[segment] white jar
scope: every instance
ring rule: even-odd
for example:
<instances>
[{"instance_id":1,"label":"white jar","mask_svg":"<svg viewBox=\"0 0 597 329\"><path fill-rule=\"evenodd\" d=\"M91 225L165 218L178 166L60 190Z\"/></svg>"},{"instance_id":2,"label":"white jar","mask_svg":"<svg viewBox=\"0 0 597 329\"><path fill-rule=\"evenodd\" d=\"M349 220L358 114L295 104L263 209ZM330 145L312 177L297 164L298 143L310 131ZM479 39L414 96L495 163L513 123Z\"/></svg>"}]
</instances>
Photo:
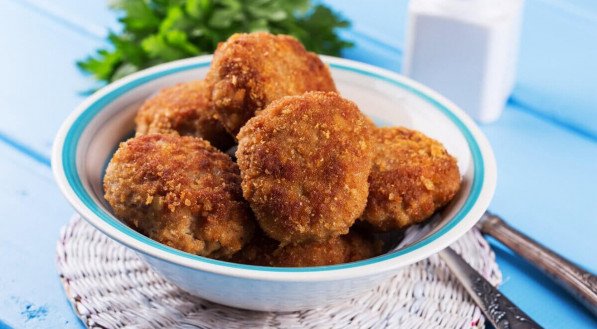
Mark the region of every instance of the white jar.
<instances>
[{"instance_id":1,"label":"white jar","mask_svg":"<svg viewBox=\"0 0 597 329\"><path fill-rule=\"evenodd\" d=\"M498 119L515 84L515 71L522 12L523 0L410 0L403 72L408 76L436 90L453 101L480 122L491 122Z\"/></svg>"}]
</instances>

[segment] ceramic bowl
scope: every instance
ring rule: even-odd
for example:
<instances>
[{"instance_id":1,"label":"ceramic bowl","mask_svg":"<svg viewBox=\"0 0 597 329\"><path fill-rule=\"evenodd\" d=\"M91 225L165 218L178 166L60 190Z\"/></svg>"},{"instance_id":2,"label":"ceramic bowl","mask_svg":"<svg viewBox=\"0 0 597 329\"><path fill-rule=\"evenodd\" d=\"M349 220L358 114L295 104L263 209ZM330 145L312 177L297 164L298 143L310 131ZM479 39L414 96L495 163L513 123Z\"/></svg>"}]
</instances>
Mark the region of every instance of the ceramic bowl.
<instances>
[{"instance_id":1,"label":"ceramic bowl","mask_svg":"<svg viewBox=\"0 0 597 329\"><path fill-rule=\"evenodd\" d=\"M397 74L372 66L344 59L321 56L330 66L333 77L341 94L354 102L380 126L404 126L419 130L443 143L449 152L457 158L463 181L461 190L454 200L432 220L410 229L400 248L377 257L352 263L330 266L298 268L279 268L242 265L215 260L183 252L159 243L138 233L113 216L109 206L103 197L102 177L107 163L120 142L131 136L135 112L144 100L161 88L181 82L203 78L210 67L211 56L202 56L161 65L133 74L102 89L84 101L66 120L56 136L52 156L52 166L55 178L63 194L82 217L111 238L134 250L159 273L188 292L214 302L240 308L267 311L290 311L317 307L354 297L369 289L374 289L377 284L403 267L428 257L454 242L472 227L487 208L494 192L496 180L496 165L490 145L473 121L459 108L432 90Z\"/></svg>"}]
</instances>

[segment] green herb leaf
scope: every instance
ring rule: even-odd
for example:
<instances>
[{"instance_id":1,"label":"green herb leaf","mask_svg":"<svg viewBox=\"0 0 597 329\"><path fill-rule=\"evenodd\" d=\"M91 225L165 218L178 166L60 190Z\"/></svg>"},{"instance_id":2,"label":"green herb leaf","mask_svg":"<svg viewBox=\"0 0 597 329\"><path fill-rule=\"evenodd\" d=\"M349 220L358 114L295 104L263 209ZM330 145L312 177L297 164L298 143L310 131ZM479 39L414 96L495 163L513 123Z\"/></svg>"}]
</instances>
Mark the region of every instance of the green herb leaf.
<instances>
[{"instance_id":1,"label":"green herb leaf","mask_svg":"<svg viewBox=\"0 0 597 329\"><path fill-rule=\"evenodd\" d=\"M213 3L209 0L187 0L185 8L187 13L193 18L199 19L204 17L209 14L212 9Z\"/></svg>"},{"instance_id":2,"label":"green herb leaf","mask_svg":"<svg viewBox=\"0 0 597 329\"><path fill-rule=\"evenodd\" d=\"M110 3L112 8L122 11L123 15L119 20L123 25L126 31L133 31L139 33L150 32L156 29L160 23L160 19L154 12L146 1L142 0L117 0Z\"/></svg>"},{"instance_id":3,"label":"green herb leaf","mask_svg":"<svg viewBox=\"0 0 597 329\"><path fill-rule=\"evenodd\" d=\"M98 80L103 81L111 81L114 72L120 63L121 59L120 53L116 51L110 51L102 49L103 50L99 50L95 56L91 56L84 60L77 63L78 67L83 70L92 73L94 77Z\"/></svg>"},{"instance_id":4,"label":"green herb leaf","mask_svg":"<svg viewBox=\"0 0 597 329\"><path fill-rule=\"evenodd\" d=\"M107 39L110 46L99 50L81 61L77 62L78 67L102 83L108 83L141 69L164 62L213 52L219 42L225 41L232 33L243 32L267 31L277 34L290 34L299 39L307 49L322 54L339 55L344 48L351 47L352 43L340 37L338 31L351 25L325 5L312 6L310 0L123 0L110 0L110 8L117 12L122 26L121 32L117 33L111 32Z\"/></svg>"}]
</instances>

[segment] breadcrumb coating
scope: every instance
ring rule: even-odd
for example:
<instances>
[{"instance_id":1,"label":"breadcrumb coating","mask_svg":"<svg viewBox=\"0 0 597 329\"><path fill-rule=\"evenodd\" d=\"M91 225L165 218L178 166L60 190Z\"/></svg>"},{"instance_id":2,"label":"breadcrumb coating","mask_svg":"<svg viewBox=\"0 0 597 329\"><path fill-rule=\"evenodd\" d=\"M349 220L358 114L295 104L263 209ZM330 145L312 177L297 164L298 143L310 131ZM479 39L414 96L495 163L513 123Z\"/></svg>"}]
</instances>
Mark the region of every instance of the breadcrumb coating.
<instances>
[{"instance_id":1,"label":"breadcrumb coating","mask_svg":"<svg viewBox=\"0 0 597 329\"><path fill-rule=\"evenodd\" d=\"M326 241L312 241L278 247L278 242L266 236L263 232L257 233L252 241L238 253L233 256L230 261L239 263L264 266L285 267L300 267L333 265L357 261L377 256L381 253L381 244L368 237L352 231L346 235L332 238Z\"/></svg>"},{"instance_id":2,"label":"breadcrumb coating","mask_svg":"<svg viewBox=\"0 0 597 329\"><path fill-rule=\"evenodd\" d=\"M241 127L253 116L272 102L284 96L299 95L309 91L337 91L329 70L316 54L306 51L302 44L293 37L285 35L274 35L262 32L247 34L234 34L225 42L219 44L215 52L211 68L206 78L212 88L210 94L212 103L220 121L229 132L236 135Z\"/></svg>"},{"instance_id":3,"label":"breadcrumb coating","mask_svg":"<svg viewBox=\"0 0 597 329\"><path fill-rule=\"evenodd\" d=\"M236 154L241 173L243 194L251 206L262 229L271 237L285 244L314 240L321 241L348 233L348 229L362 213L365 207L368 193L368 178L371 166L372 152L370 146L371 125L354 103L343 98L333 92L311 92L298 96L289 96L274 102L258 115L251 119L241 130L238 136L239 144Z\"/></svg>"},{"instance_id":4,"label":"breadcrumb coating","mask_svg":"<svg viewBox=\"0 0 597 329\"><path fill-rule=\"evenodd\" d=\"M445 149L441 143L426 136L419 132L400 127L391 127L375 129L373 146L374 152L373 165L369 179L370 186L369 191L368 203L361 219L367 222L375 229L381 231L386 231L405 228L429 218L437 209L445 205L454 197L460 186L460 176L456 160Z\"/></svg>"},{"instance_id":5,"label":"breadcrumb coating","mask_svg":"<svg viewBox=\"0 0 597 329\"><path fill-rule=\"evenodd\" d=\"M208 86L204 81L191 81L164 88L155 95L145 101L139 110L135 118L136 128L136 136L158 133L165 134L177 134L183 136L193 136L203 138L221 150L226 150L234 144L234 138L229 134L215 117L213 110L209 107Z\"/></svg>"},{"instance_id":6,"label":"breadcrumb coating","mask_svg":"<svg viewBox=\"0 0 597 329\"><path fill-rule=\"evenodd\" d=\"M157 241L177 249L202 256L217 257L231 255L240 250L245 243L251 239L254 229L254 223L250 210L242 198L238 167L229 157L211 146L208 142L198 138L185 136L152 134L136 137L122 143L107 167L104 183L105 197L112 207L116 216L141 233Z\"/></svg>"}]
</instances>

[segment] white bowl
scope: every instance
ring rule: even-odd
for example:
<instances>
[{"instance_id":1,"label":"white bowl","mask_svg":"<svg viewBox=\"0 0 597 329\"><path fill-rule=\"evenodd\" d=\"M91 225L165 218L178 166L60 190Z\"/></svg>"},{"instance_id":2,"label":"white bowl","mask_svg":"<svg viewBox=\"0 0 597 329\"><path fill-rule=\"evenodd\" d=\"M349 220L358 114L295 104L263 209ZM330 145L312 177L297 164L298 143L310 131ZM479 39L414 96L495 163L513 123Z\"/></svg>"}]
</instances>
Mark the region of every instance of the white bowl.
<instances>
[{"instance_id":1,"label":"white bowl","mask_svg":"<svg viewBox=\"0 0 597 329\"><path fill-rule=\"evenodd\" d=\"M161 65L133 74L102 89L87 99L66 119L55 139L52 157L52 169L61 191L80 215L111 238L134 250L162 275L188 292L214 302L246 309L269 311L289 311L316 307L354 297L367 290L405 266L430 256L454 242L472 227L487 208L493 195L496 181L496 165L490 145L473 121L459 108L432 90L397 74L372 66L343 59L321 56L330 66L337 86L343 96L356 102L362 111L379 124L393 126L401 125L419 130L443 143L449 152L457 158L463 179L461 191L452 203L431 221L408 231L406 240L401 249L374 258L341 265L300 268L275 268L236 264L211 259L186 253L161 244L138 233L113 216L103 196L102 180L105 167L119 143L131 135L134 114L141 102L161 88L180 82L204 78L212 56L202 56Z\"/></svg>"}]
</instances>

